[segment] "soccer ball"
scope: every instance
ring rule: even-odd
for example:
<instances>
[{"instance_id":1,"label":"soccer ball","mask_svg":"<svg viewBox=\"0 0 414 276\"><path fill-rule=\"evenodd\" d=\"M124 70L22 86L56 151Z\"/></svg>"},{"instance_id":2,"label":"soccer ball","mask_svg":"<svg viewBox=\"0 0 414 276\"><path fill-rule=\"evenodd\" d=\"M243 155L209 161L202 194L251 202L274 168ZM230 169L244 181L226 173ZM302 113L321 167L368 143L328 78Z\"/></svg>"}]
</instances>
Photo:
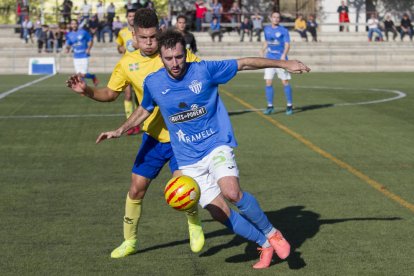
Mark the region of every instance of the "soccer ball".
<instances>
[{"instance_id":1,"label":"soccer ball","mask_svg":"<svg viewBox=\"0 0 414 276\"><path fill-rule=\"evenodd\" d=\"M166 185L164 192L166 202L173 208L177 210L184 211L190 209L198 203L200 196L200 189L196 181L192 178L188 176L182 175L184 176L180 176L172 178Z\"/></svg>"}]
</instances>

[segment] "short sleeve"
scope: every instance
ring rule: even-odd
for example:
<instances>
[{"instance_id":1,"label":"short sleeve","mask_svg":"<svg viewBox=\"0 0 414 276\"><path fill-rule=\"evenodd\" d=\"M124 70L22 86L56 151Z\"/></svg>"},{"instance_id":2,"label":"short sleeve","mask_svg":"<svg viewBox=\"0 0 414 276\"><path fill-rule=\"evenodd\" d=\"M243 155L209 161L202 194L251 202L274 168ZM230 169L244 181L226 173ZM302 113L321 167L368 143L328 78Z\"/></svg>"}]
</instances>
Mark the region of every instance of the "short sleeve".
<instances>
[{"instance_id":1,"label":"short sleeve","mask_svg":"<svg viewBox=\"0 0 414 276\"><path fill-rule=\"evenodd\" d=\"M230 80L237 74L238 68L237 60L233 59L234 60L212 61L206 61L205 63L207 67L207 69L214 83L218 84L222 84L226 83Z\"/></svg>"},{"instance_id":2,"label":"short sleeve","mask_svg":"<svg viewBox=\"0 0 414 276\"><path fill-rule=\"evenodd\" d=\"M143 108L149 112L152 112L154 109L156 105L148 88L147 83L147 77L144 81L143 88L143 99L141 103L141 105Z\"/></svg>"},{"instance_id":3,"label":"short sleeve","mask_svg":"<svg viewBox=\"0 0 414 276\"><path fill-rule=\"evenodd\" d=\"M127 80L127 76L124 71L121 64L122 58L121 61L116 64L115 68L114 68L107 86L110 89L116 92L120 93L130 84Z\"/></svg>"}]
</instances>

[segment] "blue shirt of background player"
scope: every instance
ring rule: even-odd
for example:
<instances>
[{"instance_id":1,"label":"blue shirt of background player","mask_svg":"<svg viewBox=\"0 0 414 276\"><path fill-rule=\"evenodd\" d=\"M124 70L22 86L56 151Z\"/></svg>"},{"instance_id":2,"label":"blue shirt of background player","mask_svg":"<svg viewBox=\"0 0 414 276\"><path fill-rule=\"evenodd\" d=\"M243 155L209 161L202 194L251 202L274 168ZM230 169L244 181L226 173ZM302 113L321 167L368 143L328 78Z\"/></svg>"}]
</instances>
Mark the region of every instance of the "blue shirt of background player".
<instances>
[{"instance_id":1,"label":"blue shirt of background player","mask_svg":"<svg viewBox=\"0 0 414 276\"><path fill-rule=\"evenodd\" d=\"M82 29L79 29L75 32L69 32L66 36L66 41L67 45L71 46L73 50L74 56L72 57L77 58L87 58L89 55L85 52L88 48L88 43L93 39L90 35L86 30Z\"/></svg>"},{"instance_id":2,"label":"blue shirt of background player","mask_svg":"<svg viewBox=\"0 0 414 276\"><path fill-rule=\"evenodd\" d=\"M222 145L227 145L235 148L237 144L228 113L218 93L218 85L227 82L235 76L238 70L237 60L227 60L225 61L207 61L188 63L186 74L179 80L174 79L168 75L167 70L163 68L147 77L144 82L144 96L141 104L143 108L151 112L157 104L158 105L170 133L171 143L179 167L196 163L211 152L215 148Z\"/></svg>"},{"instance_id":3,"label":"blue shirt of background player","mask_svg":"<svg viewBox=\"0 0 414 276\"><path fill-rule=\"evenodd\" d=\"M279 25L273 28L270 24L269 26L265 26L264 31L264 36L268 46L267 48L267 52L266 57L272 59L280 60L281 56L283 53L285 49L285 43L290 43L290 36L288 30L284 27ZM286 60L288 60L288 58L286 55Z\"/></svg>"}]
</instances>

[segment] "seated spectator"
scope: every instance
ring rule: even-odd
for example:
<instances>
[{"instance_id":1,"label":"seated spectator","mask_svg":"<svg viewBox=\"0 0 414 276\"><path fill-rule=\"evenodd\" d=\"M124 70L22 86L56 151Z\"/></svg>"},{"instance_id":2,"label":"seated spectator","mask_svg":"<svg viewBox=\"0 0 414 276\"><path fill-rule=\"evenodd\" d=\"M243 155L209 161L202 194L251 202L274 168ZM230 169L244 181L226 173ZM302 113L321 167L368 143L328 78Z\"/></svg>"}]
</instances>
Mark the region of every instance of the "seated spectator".
<instances>
[{"instance_id":1,"label":"seated spectator","mask_svg":"<svg viewBox=\"0 0 414 276\"><path fill-rule=\"evenodd\" d=\"M210 24L210 29L209 31L213 42L215 42L215 37L217 36L219 37L219 41L220 43L222 39L222 35L220 23L219 23L217 18L215 16Z\"/></svg>"},{"instance_id":2,"label":"seated spectator","mask_svg":"<svg viewBox=\"0 0 414 276\"><path fill-rule=\"evenodd\" d=\"M38 42L38 54L39 52L40 54L45 46L45 52L53 52L53 42L54 38L53 33L49 30L49 26L45 24L46 25L42 25L42 30L41 30L39 38L37 42Z\"/></svg>"},{"instance_id":3,"label":"seated spectator","mask_svg":"<svg viewBox=\"0 0 414 276\"><path fill-rule=\"evenodd\" d=\"M371 16L369 20L367 21L368 29L368 41L372 41L372 39L373 33L377 33L380 41L383 41L383 36L381 31L379 28L379 22L375 14L371 14Z\"/></svg>"},{"instance_id":4,"label":"seated spectator","mask_svg":"<svg viewBox=\"0 0 414 276\"><path fill-rule=\"evenodd\" d=\"M316 21L314 16L313 15L309 15L307 23L307 30L312 36L312 40L313 42L317 42L317 29L318 25Z\"/></svg>"},{"instance_id":5,"label":"seated spectator","mask_svg":"<svg viewBox=\"0 0 414 276\"><path fill-rule=\"evenodd\" d=\"M386 17L385 21L384 19L384 29L386 40L389 41L388 33L391 32L393 33L393 40L394 42L397 36L397 30L395 25L389 14Z\"/></svg>"},{"instance_id":6,"label":"seated spectator","mask_svg":"<svg viewBox=\"0 0 414 276\"><path fill-rule=\"evenodd\" d=\"M116 20L112 23L112 27L113 33L114 33L116 38L117 38L120 31L123 27L123 23L120 20L119 16L116 16Z\"/></svg>"},{"instance_id":7,"label":"seated spectator","mask_svg":"<svg viewBox=\"0 0 414 276\"><path fill-rule=\"evenodd\" d=\"M58 27L55 31L54 33L56 44L56 51L57 53L61 52L62 48L65 43L66 28L66 24L64 23L60 23Z\"/></svg>"},{"instance_id":8,"label":"seated spectator","mask_svg":"<svg viewBox=\"0 0 414 276\"><path fill-rule=\"evenodd\" d=\"M246 16L240 26L240 36L241 34L240 42L242 42L244 41L244 37L246 34L249 38L250 43L252 40L252 31L253 27L252 24L247 16Z\"/></svg>"},{"instance_id":9,"label":"seated spectator","mask_svg":"<svg viewBox=\"0 0 414 276\"><path fill-rule=\"evenodd\" d=\"M411 41L413 40L413 31L411 21L408 15L409 14L403 13L403 19L402 17L400 26L401 28L401 40L402 42L404 37L407 33L408 34Z\"/></svg>"},{"instance_id":10,"label":"seated spectator","mask_svg":"<svg viewBox=\"0 0 414 276\"><path fill-rule=\"evenodd\" d=\"M252 17L251 15L252 27L252 32L256 37L257 35L257 41L260 42L261 40L261 34L263 30L262 21L263 23L263 17L256 12Z\"/></svg>"},{"instance_id":11,"label":"seated spectator","mask_svg":"<svg viewBox=\"0 0 414 276\"><path fill-rule=\"evenodd\" d=\"M89 21L88 24L88 28L89 32L92 37L93 40L96 35L97 37L97 41L100 41L99 25L99 21L97 15L93 15Z\"/></svg>"},{"instance_id":12,"label":"seated spectator","mask_svg":"<svg viewBox=\"0 0 414 276\"><path fill-rule=\"evenodd\" d=\"M304 19L302 14L299 14L296 20L295 19L294 27L295 31L297 31L300 35L303 41L309 42L308 41L307 34L306 32L307 28L307 24L305 20Z\"/></svg>"},{"instance_id":13,"label":"seated spectator","mask_svg":"<svg viewBox=\"0 0 414 276\"><path fill-rule=\"evenodd\" d=\"M108 33L109 35L109 42L113 42L113 38L112 25L108 22L104 20L104 21L101 22L100 38L104 44L105 42L105 34Z\"/></svg>"}]
</instances>

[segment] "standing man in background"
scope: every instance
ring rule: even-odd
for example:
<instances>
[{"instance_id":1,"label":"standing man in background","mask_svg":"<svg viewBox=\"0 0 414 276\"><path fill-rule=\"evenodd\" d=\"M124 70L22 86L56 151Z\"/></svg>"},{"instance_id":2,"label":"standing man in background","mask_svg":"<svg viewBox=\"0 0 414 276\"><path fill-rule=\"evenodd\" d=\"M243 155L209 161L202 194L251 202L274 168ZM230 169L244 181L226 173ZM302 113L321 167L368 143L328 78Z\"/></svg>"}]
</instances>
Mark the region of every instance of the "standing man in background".
<instances>
[{"instance_id":1,"label":"standing man in background","mask_svg":"<svg viewBox=\"0 0 414 276\"><path fill-rule=\"evenodd\" d=\"M66 53L69 53L72 47L73 53L73 60L76 74L80 73L84 75L84 77L92 80L94 85L97 86L99 82L95 75L88 72L89 58L91 49L93 45L93 40L90 34L86 30L82 29L78 29L78 23L76 19L72 19L70 24L72 31L66 34Z\"/></svg>"},{"instance_id":2,"label":"standing man in background","mask_svg":"<svg viewBox=\"0 0 414 276\"><path fill-rule=\"evenodd\" d=\"M134 17L137 9L128 9L127 12L127 26L120 30L116 40L117 45L117 49L120 54L128 54L136 51L136 46L132 34L134 21ZM124 91L124 106L126 118L128 118L132 114L136 107L140 103L134 102L134 98L131 85L128 85ZM141 127L137 126L127 131L127 135L134 135L140 133L140 128Z\"/></svg>"},{"instance_id":3,"label":"standing man in background","mask_svg":"<svg viewBox=\"0 0 414 276\"><path fill-rule=\"evenodd\" d=\"M273 12L271 16L271 25L266 26L264 30L265 41L262 50L262 56L270 59L281 60L288 60L288 54L290 47L290 36L288 30L284 27L280 25L280 12ZM274 91L272 83L275 73L281 79L283 86L287 103L286 112L287 115L293 115L292 96L292 89L289 83L291 76L289 72L281 68L266 68L265 70L264 77L266 84L265 90L267 102L267 107L263 114L268 115L272 114L274 110L273 100L274 96Z\"/></svg>"},{"instance_id":4,"label":"standing man in background","mask_svg":"<svg viewBox=\"0 0 414 276\"><path fill-rule=\"evenodd\" d=\"M181 32L184 37L186 44L186 48L191 50L194 54L195 53L197 52L197 48L196 41L194 36L191 32L187 31L186 27L187 19L184 15L180 15L177 17L176 28L179 32Z\"/></svg>"}]
</instances>

